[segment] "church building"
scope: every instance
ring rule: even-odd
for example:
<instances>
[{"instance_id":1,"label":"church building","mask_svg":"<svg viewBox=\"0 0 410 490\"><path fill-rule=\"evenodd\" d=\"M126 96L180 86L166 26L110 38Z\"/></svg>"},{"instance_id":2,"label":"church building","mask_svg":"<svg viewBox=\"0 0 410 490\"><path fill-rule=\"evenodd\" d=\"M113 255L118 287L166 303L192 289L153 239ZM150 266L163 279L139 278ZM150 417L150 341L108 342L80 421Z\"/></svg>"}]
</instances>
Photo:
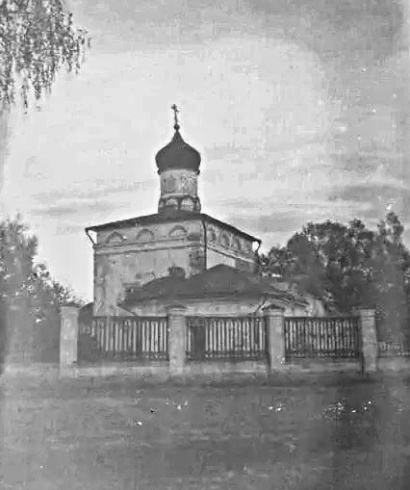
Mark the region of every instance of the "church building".
<instances>
[{"instance_id":1,"label":"church building","mask_svg":"<svg viewBox=\"0 0 410 490\"><path fill-rule=\"evenodd\" d=\"M172 141L159 151L155 158L160 181L160 193L157 213L88 227L86 232L93 244L94 256L94 316L118 315L118 305L122 303L126 295L126 291L134 287L139 287L153 280L172 275L181 275L187 278L219 265L228 266L251 274L257 270L257 252L261 244L259 239L229 224L203 213L198 192L198 180L200 172L201 156L199 152L184 141L181 135L177 115L177 109L174 104L173 108L175 116L174 133Z\"/></svg>"}]
</instances>

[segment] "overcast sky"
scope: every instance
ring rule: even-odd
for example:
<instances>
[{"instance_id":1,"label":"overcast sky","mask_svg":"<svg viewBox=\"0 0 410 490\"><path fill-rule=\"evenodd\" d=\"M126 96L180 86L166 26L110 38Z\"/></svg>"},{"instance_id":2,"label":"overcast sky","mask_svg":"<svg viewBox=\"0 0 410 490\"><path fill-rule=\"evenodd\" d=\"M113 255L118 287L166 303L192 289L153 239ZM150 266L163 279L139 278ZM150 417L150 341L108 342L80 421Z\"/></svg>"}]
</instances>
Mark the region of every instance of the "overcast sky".
<instances>
[{"instance_id":1,"label":"overcast sky","mask_svg":"<svg viewBox=\"0 0 410 490\"><path fill-rule=\"evenodd\" d=\"M43 102L42 110L14 118L2 192L3 213L20 211L39 237L41 257L48 263L54 275L86 298L92 298L92 247L84 233L85 226L156 212L160 188L153 155L172 138L172 102L180 107L181 132L185 140L202 152L200 192L203 211L262 238L265 249L285 241L308 221L335 219L345 222L359 216L372 228L391 205L410 230L409 103L409 81L408 24L404 6L392 0L226 0L222 2L207 0L70 0L77 21L89 29L94 43L79 77L60 77L51 97Z\"/></svg>"}]
</instances>

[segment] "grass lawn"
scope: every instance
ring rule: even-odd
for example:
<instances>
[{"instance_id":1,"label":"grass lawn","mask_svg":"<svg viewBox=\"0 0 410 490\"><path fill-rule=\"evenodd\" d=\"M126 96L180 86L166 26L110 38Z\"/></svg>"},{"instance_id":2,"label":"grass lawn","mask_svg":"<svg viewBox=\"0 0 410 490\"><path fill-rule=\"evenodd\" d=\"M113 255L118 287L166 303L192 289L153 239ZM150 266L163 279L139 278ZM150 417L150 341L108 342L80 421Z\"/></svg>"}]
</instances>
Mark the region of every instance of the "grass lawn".
<instances>
[{"instance_id":1,"label":"grass lawn","mask_svg":"<svg viewBox=\"0 0 410 490\"><path fill-rule=\"evenodd\" d=\"M54 386L15 379L0 386L1 428L0 489L60 490L163 489L228 489L311 490L348 489L397 490L410 488L410 382L392 378L377 382L316 385L305 382L291 388L256 384L197 386L142 385L132 381L70 381Z\"/></svg>"}]
</instances>

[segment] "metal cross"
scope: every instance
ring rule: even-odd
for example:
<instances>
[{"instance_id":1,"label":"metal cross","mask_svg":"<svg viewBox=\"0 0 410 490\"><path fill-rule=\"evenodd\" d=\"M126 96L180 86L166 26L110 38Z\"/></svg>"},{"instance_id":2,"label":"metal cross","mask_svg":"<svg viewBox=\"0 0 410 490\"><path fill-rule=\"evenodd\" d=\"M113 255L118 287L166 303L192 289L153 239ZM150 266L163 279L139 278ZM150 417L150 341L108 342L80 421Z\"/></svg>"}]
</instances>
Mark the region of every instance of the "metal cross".
<instances>
[{"instance_id":1,"label":"metal cross","mask_svg":"<svg viewBox=\"0 0 410 490\"><path fill-rule=\"evenodd\" d=\"M179 129L178 118L177 113L178 115L179 111L176 105L174 103L171 107L171 108L174 112L174 129L177 130Z\"/></svg>"}]
</instances>

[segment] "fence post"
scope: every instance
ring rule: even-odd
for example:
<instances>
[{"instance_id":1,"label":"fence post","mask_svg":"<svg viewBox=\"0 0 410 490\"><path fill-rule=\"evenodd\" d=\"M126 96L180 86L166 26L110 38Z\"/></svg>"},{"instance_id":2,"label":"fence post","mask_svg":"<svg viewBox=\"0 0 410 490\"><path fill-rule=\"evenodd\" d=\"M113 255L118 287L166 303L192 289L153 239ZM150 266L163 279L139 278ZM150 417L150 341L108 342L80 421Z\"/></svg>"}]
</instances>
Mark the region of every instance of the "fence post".
<instances>
[{"instance_id":1,"label":"fence post","mask_svg":"<svg viewBox=\"0 0 410 490\"><path fill-rule=\"evenodd\" d=\"M375 373L377 370L378 348L375 315L375 309L361 308L359 311L360 320L361 324L362 346L363 366L363 370L365 374Z\"/></svg>"},{"instance_id":2,"label":"fence post","mask_svg":"<svg viewBox=\"0 0 410 490\"><path fill-rule=\"evenodd\" d=\"M5 322L4 329L5 327L4 339L6 343L4 347L6 351L5 353L8 364L24 364L33 362L33 329L32 320L27 317L21 310L20 307L12 302L7 308L3 304Z\"/></svg>"},{"instance_id":3,"label":"fence post","mask_svg":"<svg viewBox=\"0 0 410 490\"><path fill-rule=\"evenodd\" d=\"M267 352L269 371L274 371L283 368L285 356L284 327L284 310L280 308L267 307L263 309L266 325L266 336Z\"/></svg>"},{"instance_id":4,"label":"fence post","mask_svg":"<svg viewBox=\"0 0 410 490\"><path fill-rule=\"evenodd\" d=\"M60 313L60 322L61 326L60 333L60 366L67 366L77 362L78 325L78 308L71 306L62 306Z\"/></svg>"},{"instance_id":5,"label":"fence post","mask_svg":"<svg viewBox=\"0 0 410 490\"><path fill-rule=\"evenodd\" d=\"M168 318L168 326L169 336L168 334L169 343L168 347L169 353L169 367L171 375L179 375L183 374L185 363L186 329L186 319L185 315L186 309L184 306L176 305L172 305L167 308Z\"/></svg>"}]
</instances>

